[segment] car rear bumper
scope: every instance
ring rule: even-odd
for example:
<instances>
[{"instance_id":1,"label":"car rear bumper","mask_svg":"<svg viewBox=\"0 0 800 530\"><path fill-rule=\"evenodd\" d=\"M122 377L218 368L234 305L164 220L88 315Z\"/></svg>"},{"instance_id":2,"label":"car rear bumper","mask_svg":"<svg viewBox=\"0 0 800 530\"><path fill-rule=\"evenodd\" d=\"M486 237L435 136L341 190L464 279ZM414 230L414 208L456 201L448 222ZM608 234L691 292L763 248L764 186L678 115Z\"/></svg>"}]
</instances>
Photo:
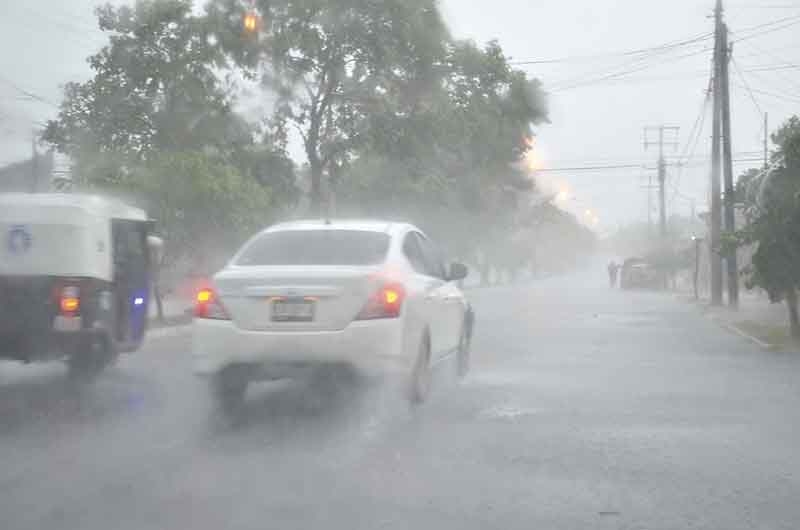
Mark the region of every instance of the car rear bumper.
<instances>
[{"instance_id":1,"label":"car rear bumper","mask_svg":"<svg viewBox=\"0 0 800 530\"><path fill-rule=\"evenodd\" d=\"M213 375L229 365L244 364L264 366L268 369L270 363L278 366L293 363L312 365L316 364L343 363L349 364L366 373L407 372L412 364L403 353L403 324L401 319L391 319L354 322L344 329L337 331L291 332L267 332L242 330L230 321L194 319L192 336L192 361L194 373L198 375Z\"/></svg>"}]
</instances>

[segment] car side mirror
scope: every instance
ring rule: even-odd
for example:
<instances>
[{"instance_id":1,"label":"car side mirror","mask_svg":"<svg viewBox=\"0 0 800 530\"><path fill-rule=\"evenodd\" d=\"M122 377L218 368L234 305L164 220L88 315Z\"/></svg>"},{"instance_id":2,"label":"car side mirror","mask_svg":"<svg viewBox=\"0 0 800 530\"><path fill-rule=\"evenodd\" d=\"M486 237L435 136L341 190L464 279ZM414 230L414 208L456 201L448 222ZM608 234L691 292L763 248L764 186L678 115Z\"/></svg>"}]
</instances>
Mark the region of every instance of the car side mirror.
<instances>
[{"instance_id":1,"label":"car side mirror","mask_svg":"<svg viewBox=\"0 0 800 530\"><path fill-rule=\"evenodd\" d=\"M449 281L459 281L465 279L468 275L468 270L467 266L461 263L451 263L448 278Z\"/></svg>"}]
</instances>

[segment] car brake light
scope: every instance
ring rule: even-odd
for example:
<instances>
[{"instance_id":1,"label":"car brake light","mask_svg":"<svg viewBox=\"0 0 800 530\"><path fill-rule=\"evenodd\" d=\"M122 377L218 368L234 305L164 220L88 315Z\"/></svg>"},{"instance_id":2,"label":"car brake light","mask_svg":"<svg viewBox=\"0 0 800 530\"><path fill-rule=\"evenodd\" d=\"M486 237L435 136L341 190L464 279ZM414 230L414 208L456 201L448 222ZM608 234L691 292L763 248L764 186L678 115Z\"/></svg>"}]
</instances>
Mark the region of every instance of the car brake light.
<instances>
[{"instance_id":1,"label":"car brake light","mask_svg":"<svg viewBox=\"0 0 800 530\"><path fill-rule=\"evenodd\" d=\"M195 302L194 315L196 318L222 320L228 320L229 316L214 290L209 288L204 288L197 291Z\"/></svg>"},{"instance_id":2,"label":"car brake light","mask_svg":"<svg viewBox=\"0 0 800 530\"><path fill-rule=\"evenodd\" d=\"M67 316L73 316L77 315L80 309L80 292L78 287L74 286L67 286L62 289L59 299L59 305L62 315Z\"/></svg>"},{"instance_id":3,"label":"car brake light","mask_svg":"<svg viewBox=\"0 0 800 530\"><path fill-rule=\"evenodd\" d=\"M390 318L396 318L400 316L402 306L405 296L405 290L401 284L384 284L372 294L357 317L357 320L366 320Z\"/></svg>"}]
</instances>

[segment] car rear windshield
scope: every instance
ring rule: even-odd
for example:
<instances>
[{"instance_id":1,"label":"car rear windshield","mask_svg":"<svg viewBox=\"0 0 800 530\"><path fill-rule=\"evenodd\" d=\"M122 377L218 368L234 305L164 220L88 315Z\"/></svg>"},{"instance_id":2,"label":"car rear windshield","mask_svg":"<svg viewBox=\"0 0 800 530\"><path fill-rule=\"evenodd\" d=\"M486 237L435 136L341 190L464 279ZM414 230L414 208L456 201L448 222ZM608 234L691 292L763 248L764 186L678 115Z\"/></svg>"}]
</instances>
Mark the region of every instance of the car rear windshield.
<instances>
[{"instance_id":1,"label":"car rear windshield","mask_svg":"<svg viewBox=\"0 0 800 530\"><path fill-rule=\"evenodd\" d=\"M386 233L351 230L298 230L265 233L258 237L247 246L236 261L236 265L245 266L301 265L334 265L359 266L381 264L386 258L390 241L389 237Z\"/></svg>"}]
</instances>

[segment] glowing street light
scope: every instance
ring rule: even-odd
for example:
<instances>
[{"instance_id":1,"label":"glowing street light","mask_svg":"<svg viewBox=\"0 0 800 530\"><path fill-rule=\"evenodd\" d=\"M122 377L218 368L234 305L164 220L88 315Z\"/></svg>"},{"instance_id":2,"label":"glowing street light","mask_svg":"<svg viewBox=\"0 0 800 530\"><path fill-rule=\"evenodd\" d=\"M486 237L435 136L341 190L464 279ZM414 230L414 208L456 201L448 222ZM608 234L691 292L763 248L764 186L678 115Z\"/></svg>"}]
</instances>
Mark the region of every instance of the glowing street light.
<instances>
[{"instance_id":1,"label":"glowing street light","mask_svg":"<svg viewBox=\"0 0 800 530\"><path fill-rule=\"evenodd\" d=\"M242 20L242 24L244 32L248 34L254 34L260 31L262 22L261 18L254 8L250 8L244 15Z\"/></svg>"}]
</instances>

